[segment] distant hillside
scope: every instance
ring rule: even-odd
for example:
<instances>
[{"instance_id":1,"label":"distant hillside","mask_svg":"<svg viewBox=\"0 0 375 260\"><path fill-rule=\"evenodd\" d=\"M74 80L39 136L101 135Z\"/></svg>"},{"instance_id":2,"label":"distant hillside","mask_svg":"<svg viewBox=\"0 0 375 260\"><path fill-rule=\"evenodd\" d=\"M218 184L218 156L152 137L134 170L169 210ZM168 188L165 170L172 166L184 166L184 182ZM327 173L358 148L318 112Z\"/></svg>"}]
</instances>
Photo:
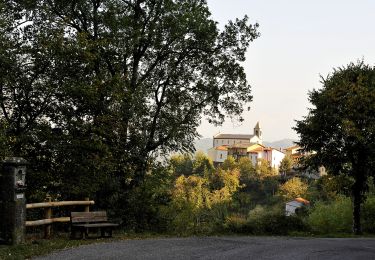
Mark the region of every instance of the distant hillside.
<instances>
[{"instance_id":1,"label":"distant hillside","mask_svg":"<svg viewBox=\"0 0 375 260\"><path fill-rule=\"evenodd\" d=\"M282 148L282 149L295 145L294 142L297 140L291 139L283 139L281 140L272 142L268 142L264 141L263 144L264 146L276 148Z\"/></svg>"},{"instance_id":2,"label":"distant hillside","mask_svg":"<svg viewBox=\"0 0 375 260\"><path fill-rule=\"evenodd\" d=\"M195 140L195 147L196 151L202 151L206 153L208 149L210 149L213 145L213 139L211 138L203 138L201 139ZM278 148L282 148L283 149L294 145L294 141L297 141L293 139L283 139L278 141L272 142L268 142L264 141L263 144L264 145L268 147Z\"/></svg>"},{"instance_id":3,"label":"distant hillside","mask_svg":"<svg viewBox=\"0 0 375 260\"><path fill-rule=\"evenodd\" d=\"M210 149L213 145L213 139L211 138L201 138L203 139L195 140L195 147L196 151L202 151L206 153L208 149Z\"/></svg>"}]
</instances>

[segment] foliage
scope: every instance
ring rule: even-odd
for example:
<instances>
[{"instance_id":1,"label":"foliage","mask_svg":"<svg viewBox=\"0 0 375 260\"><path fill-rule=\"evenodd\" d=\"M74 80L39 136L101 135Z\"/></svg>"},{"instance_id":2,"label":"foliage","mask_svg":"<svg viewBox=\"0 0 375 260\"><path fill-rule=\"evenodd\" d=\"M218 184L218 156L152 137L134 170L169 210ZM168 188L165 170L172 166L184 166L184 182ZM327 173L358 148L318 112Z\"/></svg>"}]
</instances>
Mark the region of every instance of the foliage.
<instances>
[{"instance_id":1,"label":"foliage","mask_svg":"<svg viewBox=\"0 0 375 260\"><path fill-rule=\"evenodd\" d=\"M352 220L351 215L351 202L349 197L338 196L336 199L330 202L324 202L320 201L316 202L314 206L311 210L307 220L313 232L319 234L342 233L346 233L351 231Z\"/></svg>"},{"instance_id":2,"label":"foliage","mask_svg":"<svg viewBox=\"0 0 375 260\"><path fill-rule=\"evenodd\" d=\"M356 64L352 63L342 68L335 69L332 74L322 79L323 88L310 92L309 99L313 106L308 115L302 120L297 122L295 129L300 135L299 145L307 152L315 151L309 162L317 166L324 165L332 175L346 174L354 179L354 183L351 188L353 200L353 231L357 234L361 233L360 216L361 204L364 200L367 187L367 179L374 174L373 167L375 154L375 69L361 62Z\"/></svg>"},{"instance_id":3,"label":"foliage","mask_svg":"<svg viewBox=\"0 0 375 260\"><path fill-rule=\"evenodd\" d=\"M178 177L182 175L188 176L192 174L193 172L193 161L190 155L188 154L177 154L179 155L174 155L169 159L169 163L176 177Z\"/></svg>"},{"instance_id":4,"label":"foliage","mask_svg":"<svg viewBox=\"0 0 375 260\"><path fill-rule=\"evenodd\" d=\"M293 177L280 186L279 191L279 195L282 196L285 201L293 199L299 197L305 197L306 194L308 189L308 185L306 183L302 182L300 178L294 177Z\"/></svg>"},{"instance_id":5,"label":"foliage","mask_svg":"<svg viewBox=\"0 0 375 260\"><path fill-rule=\"evenodd\" d=\"M348 177L347 175L343 175L331 176L325 175L327 176L324 176L318 180L320 187L321 185L321 190L322 194L326 194L327 199L328 198L333 198L338 194L344 195L346 196L350 196L351 192L350 190L353 184L353 182L352 178Z\"/></svg>"},{"instance_id":6,"label":"foliage","mask_svg":"<svg viewBox=\"0 0 375 260\"><path fill-rule=\"evenodd\" d=\"M278 175L277 174L276 170L271 166L270 162L265 159L258 159L258 161L255 168L255 171L259 178L265 178L270 177Z\"/></svg>"},{"instance_id":7,"label":"foliage","mask_svg":"<svg viewBox=\"0 0 375 260\"><path fill-rule=\"evenodd\" d=\"M350 198L339 195L334 201L328 202L319 201L315 205L310 211L308 218L308 222L311 227L313 232L320 234L345 233L351 231L351 222L352 224L351 215L351 202ZM375 200L373 194L366 199L363 205L363 212L362 217L363 227L363 231L371 233L375 233L374 225Z\"/></svg>"},{"instance_id":8,"label":"foliage","mask_svg":"<svg viewBox=\"0 0 375 260\"><path fill-rule=\"evenodd\" d=\"M240 215L236 215L234 214L227 217L224 224L224 229L227 231L238 234L251 234L253 231L252 226L248 224L246 217Z\"/></svg>"},{"instance_id":9,"label":"foliage","mask_svg":"<svg viewBox=\"0 0 375 260\"><path fill-rule=\"evenodd\" d=\"M237 163L234 157L232 156L228 156L224 162L222 163L221 168L225 170L232 170L238 167Z\"/></svg>"},{"instance_id":10,"label":"foliage","mask_svg":"<svg viewBox=\"0 0 375 260\"><path fill-rule=\"evenodd\" d=\"M241 157L238 161L237 165L241 175L240 177L241 183L244 183L254 178L255 176L255 168L252 163L250 159L247 157Z\"/></svg>"},{"instance_id":11,"label":"foliage","mask_svg":"<svg viewBox=\"0 0 375 260\"><path fill-rule=\"evenodd\" d=\"M128 214L130 219L144 223L154 212L155 198L151 195L155 188L148 189L150 176L157 157L162 157L173 152L193 152L193 139L199 136L196 129L203 117L214 124L222 123L225 115L241 119L242 107L253 99L242 64L249 44L258 37L258 24L250 24L247 17L229 22L221 31L211 17L206 1L202 0L186 1L167 0L155 1L112 1L108 0L80 1L20 1L8 0L0 3L0 156L22 156L30 162L27 181L27 196L30 200L39 201L48 193L61 199L91 197L101 206L105 200L115 210L121 211L125 220ZM213 167L209 163L197 160L194 166L194 172L202 176ZM185 157L186 165L180 165L176 161L175 172L190 172L189 161ZM142 215L142 207L138 200L151 207Z\"/></svg>"},{"instance_id":12,"label":"foliage","mask_svg":"<svg viewBox=\"0 0 375 260\"><path fill-rule=\"evenodd\" d=\"M279 172L283 173L284 175L288 173L292 168L293 164L293 159L289 156L285 156L282 160L279 167Z\"/></svg>"},{"instance_id":13,"label":"foliage","mask_svg":"<svg viewBox=\"0 0 375 260\"><path fill-rule=\"evenodd\" d=\"M205 176L213 172L214 168L212 160L204 153L202 152L197 152L194 159L193 164L193 171L192 173L199 176Z\"/></svg>"},{"instance_id":14,"label":"foliage","mask_svg":"<svg viewBox=\"0 0 375 260\"><path fill-rule=\"evenodd\" d=\"M172 194L172 200L169 206L164 208L164 214L165 218L169 218L169 229L177 234L184 234L209 233L220 227L228 214L227 210L228 206L232 199L232 195L236 192L239 186L239 175L238 171L222 170L222 169L210 179L194 175L187 177L181 176L175 181L175 185Z\"/></svg>"},{"instance_id":15,"label":"foliage","mask_svg":"<svg viewBox=\"0 0 375 260\"><path fill-rule=\"evenodd\" d=\"M118 218L121 217L122 223L126 228L128 230L132 230L136 232L143 232L147 231L164 232L167 230L168 221L162 215L163 207L168 206L172 199L173 184L175 180L173 172L162 166L159 165L154 167L149 171L141 185L137 186L129 192L126 190L118 194L119 198L112 198L107 194L99 194L104 196L102 203L104 204L98 206L106 207L106 206L111 205L113 215ZM117 202L121 202L124 206L116 208Z\"/></svg>"},{"instance_id":16,"label":"foliage","mask_svg":"<svg viewBox=\"0 0 375 260\"><path fill-rule=\"evenodd\" d=\"M283 204L272 207L274 208L258 206L249 212L248 221L248 226L250 226L253 234L265 234L282 235L286 235L292 232L299 231L305 231L308 229L304 223L299 217L295 216L285 216L283 208Z\"/></svg>"},{"instance_id":17,"label":"foliage","mask_svg":"<svg viewBox=\"0 0 375 260\"><path fill-rule=\"evenodd\" d=\"M9 259L7 260L15 259L28 259L32 258L36 256L45 255L52 253L53 251L71 248L94 243L102 243L107 242L108 244L108 239L82 240L72 240L65 237L61 237L48 240L45 239L41 240L37 240L27 241L26 243L14 246L6 246L0 245L0 259Z\"/></svg>"},{"instance_id":18,"label":"foliage","mask_svg":"<svg viewBox=\"0 0 375 260\"><path fill-rule=\"evenodd\" d=\"M375 232L375 197L374 195L370 195L366 200L363 206L363 212L362 216L363 224L363 230L370 233L374 234Z\"/></svg>"}]
</instances>

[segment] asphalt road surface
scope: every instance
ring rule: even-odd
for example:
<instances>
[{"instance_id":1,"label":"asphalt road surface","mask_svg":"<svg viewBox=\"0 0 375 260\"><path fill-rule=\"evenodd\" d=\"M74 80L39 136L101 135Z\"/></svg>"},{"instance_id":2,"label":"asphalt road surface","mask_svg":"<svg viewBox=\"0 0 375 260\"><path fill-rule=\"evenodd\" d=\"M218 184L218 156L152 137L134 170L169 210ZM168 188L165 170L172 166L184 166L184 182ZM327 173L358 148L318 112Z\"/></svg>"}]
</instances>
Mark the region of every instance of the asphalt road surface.
<instances>
[{"instance_id":1,"label":"asphalt road surface","mask_svg":"<svg viewBox=\"0 0 375 260\"><path fill-rule=\"evenodd\" d=\"M136 240L127 240L116 242L86 245L76 248L59 251L47 256L36 258L39 259L51 259L55 260L62 259L159 259L167 260L165 259L289 259L293 260L300 259L362 259L375 259L375 239L369 238L299 238L277 237L192 237L190 238L174 238L158 239Z\"/></svg>"}]
</instances>

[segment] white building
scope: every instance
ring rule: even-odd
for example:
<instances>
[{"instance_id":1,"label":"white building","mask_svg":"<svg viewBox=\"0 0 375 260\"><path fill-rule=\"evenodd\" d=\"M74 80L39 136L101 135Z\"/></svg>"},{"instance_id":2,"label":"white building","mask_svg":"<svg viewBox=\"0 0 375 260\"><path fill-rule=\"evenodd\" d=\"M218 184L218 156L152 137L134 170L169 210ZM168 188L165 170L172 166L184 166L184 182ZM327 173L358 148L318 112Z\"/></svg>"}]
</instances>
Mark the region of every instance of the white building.
<instances>
[{"instance_id":1,"label":"white building","mask_svg":"<svg viewBox=\"0 0 375 260\"><path fill-rule=\"evenodd\" d=\"M284 149L285 154L289 156L292 156L301 155L300 148L301 150L301 147L297 145L295 145Z\"/></svg>"},{"instance_id":2,"label":"white building","mask_svg":"<svg viewBox=\"0 0 375 260\"><path fill-rule=\"evenodd\" d=\"M213 147L224 146L228 146L241 143L260 144L262 144L262 131L259 123L258 121L255 127L254 126L254 131L252 135L242 134L220 134L220 133L213 136Z\"/></svg>"},{"instance_id":3,"label":"white building","mask_svg":"<svg viewBox=\"0 0 375 260\"><path fill-rule=\"evenodd\" d=\"M281 162L285 156L285 154L281 151L277 149L269 147L259 147L249 151L249 157L253 163L253 166L260 159L264 159L268 161L270 163L271 167L275 168L277 171L280 164Z\"/></svg>"},{"instance_id":4,"label":"white building","mask_svg":"<svg viewBox=\"0 0 375 260\"><path fill-rule=\"evenodd\" d=\"M211 158L212 161L216 163L222 163L227 159L228 155L228 147L226 146L217 146L219 147L214 147L209 149L208 152L208 157Z\"/></svg>"},{"instance_id":5,"label":"white building","mask_svg":"<svg viewBox=\"0 0 375 260\"><path fill-rule=\"evenodd\" d=\"M327 173L325 167L323 166L318 167L317 169L309 167L307 168L302 168L300 164L300 159L304 157L315 153L314 152L308 153L306 153L301 151L301 147L297 145L291 147L284 149L285 154L291 158L292 158L293 162L293 166L291 171L290 174L298 175L312 179L318 179L323 176L328 174Z\"/></svg>"},{"instance_id":6,"label":"white building","mask_svg":"<svg viewBox=\"0 0 375 260\"><path fill-rule=\"evenodd\" d=\"M305 206L309 206L310 202L309 201L302 198L297 198L293 200L286 203L285 211L285 215L288 216L290 216L296 213L296 210Z\"/></svg>"},{"instance_id":7,"label":"white building","mask_svg":"<svg viewBox=\"0 0 375 260\"><path fill-rule=\"evenodd\" d=\"M285 155L282 151L272 148L267 148L262 145L262 130L258 121L254 128L253 135L239 134L218 134L213 137L213 147L208 150L208 155L214 163L218 164L222 163L226 160L228 156L233 156L236 160L242 157L248 157L252 162L254 166L257 164L259 159L264 159L270 162L270 165L277 170L281 162Z\"/></svg>"},{"instance_id":8,"label":"white building","mask_svg":"<svg viewBox=\"0 0 375 260\"><path fill-rule=\"evenodd\" d=\"M253 135L243 134L216 134L213 138L213 147L208 150L208 155L212 160L216 164L224 162L228 156L228 148L237 145L241 144L245 145L262 144L262 133L259 121L254 128Z\"/></svg>"}]
</instances>

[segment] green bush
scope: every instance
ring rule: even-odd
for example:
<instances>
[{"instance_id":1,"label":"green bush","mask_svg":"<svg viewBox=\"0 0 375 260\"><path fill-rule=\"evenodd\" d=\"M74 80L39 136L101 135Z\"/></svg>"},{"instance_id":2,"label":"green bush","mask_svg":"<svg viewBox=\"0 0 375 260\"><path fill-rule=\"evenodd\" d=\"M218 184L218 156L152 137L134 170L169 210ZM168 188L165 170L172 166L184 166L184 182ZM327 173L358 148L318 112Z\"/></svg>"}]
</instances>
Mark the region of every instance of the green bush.
<instances>
[{"instance_id":1,"label":"green bush","mask_svg":"<svg viewBox=\"0 0 375 260\"><path fill-rule=\"evenodd\" d=\"M252 234L254 233L253 226L249 225L249 223L246 218L246 217L239 215L232 215L228 217L227 218L224 224L224 230L234 233L247 234Z\"/></svg>"},{"instance_id":2,"label":"green bush","mask_svg":"<svg viewBox=\"0 0 375 260\"><path fill-rule=\"evenodd\" d=\"M363 231L371 233L375 233L375 196L370 196L372 197L367 198L363 206L362 215L362 221Z\"/></svg>"},{"instance_id":3,"label":"green bush","mask_svg":"<svg viewBox=\"0 0 375 260\"><path fill-rule=\"evenodd\" d=\"M258 205L254 209L250 211L247 219L240 216L235 215L227 218L225 225L226 230L231 232L240 233L244 233L258 235L287 235L294 232L303 231L308 231L308 228L300 217L296 216L285 216L283 208L279 205L274 207L263 207Z\"/></svg>"},{"instance_id":4,"label":"green bush","mask_svg":"<svg viewBox=\"0 0 375 260\"><path fill-rule=\"evenodd\" d=\"M352 207L350 198L342 196L338 196L335 200L329 203L320 201L318 201L315 205L310 211L308 218L308 223L314 233L321 234L338 233L342 233L351 232L352 226Z\"/></svg>"},{"instance_id":5,"label":"green bush","mask_svg":"<svg viewBox=\"0 0 375 260\"><path fill-rule=\"evenodd\" d=\"M262 234L283 235L287 235L292 232L301 231L307 231L308 227L306 226L301 218L297 216L285 216L284 208L279 205L273 207L265 207L257 206L256 208L249 212L248 225L252 227L254 234Z\"/></svg>"}]
</instances>

